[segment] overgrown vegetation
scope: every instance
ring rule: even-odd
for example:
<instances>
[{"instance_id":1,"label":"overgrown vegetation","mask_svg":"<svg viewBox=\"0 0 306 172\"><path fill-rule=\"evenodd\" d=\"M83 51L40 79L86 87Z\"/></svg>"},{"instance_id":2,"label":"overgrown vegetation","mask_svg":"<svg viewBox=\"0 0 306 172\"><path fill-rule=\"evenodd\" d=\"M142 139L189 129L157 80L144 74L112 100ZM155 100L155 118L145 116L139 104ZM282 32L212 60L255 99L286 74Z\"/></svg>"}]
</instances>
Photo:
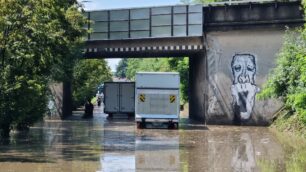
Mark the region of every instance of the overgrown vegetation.
<instances>
[{"instance_id":1,"label":"overgrown vegetation","mask_svg":"<svg viewBox=\"0 0 306 172\"><path fill-rule=\"evenodd\" d=\"M287 30L284 41L283 46L278 55L276 68L270 73L268 80L258 98L264 99L267 98L279 98L283 101L285 106L285 110L278 120L275 124L282 130L294 130L303 131L304 136L306 136L305 131L301 128L306 128L306 30L305 25L304 27L296 30L292 31Z\"/></svg>"},{"instance_id":2,"label":"overgrown vegetation","mask_svg":"<svg viewBox=\"0 0 306 172\"><path fill-rule=\"evenodd\" d=\"M106 61L103 59L88 59L86 60L82 60L78 61L74 68L73 78L73 107L76 108L84 104L86 99L91 97L95 95L97 90L97 86L103 82L107 81L111 81L112 77L111 73Z\"/></svg>"},{"instance_id":3,"label":"overgrown vegetation","mask_svg":"<svg viewBox=\"0 0 306 172\"><path fill-rule=\"evenodd\" d=\"M51 0L38 1L36 0L0 0L0 7L0 69L0 135L7 138L11 129L26 129L38 120L42 118L45 111L47 102L48 82L54 79L61 81L72 77L73 61L81 54L79 50L82 45L82 36L85 32L82 28L86 21L80 11L76 0L65 1Z\"/></svg>"},{"instance_id":4,"label":"overgrown vegetation","mask_svg":"<svg viewBox=\"0 0 306 172\"><path fill-rule=\"evenodd\" d=\"M304 30L298 30L293 32L287 31L284 43L282 48L278 56L277 65L270 75L267 83L264 87L264 90L259 94L259 98L268 98L272 97L277 98L282 98L287 108L288 109L294 112L298 115L300 119L306 123L306 35Z\"/></svg>"},{"instance_id":5,"label":"overgrown vegetation","mask_svg":"<svg viewBox=\"0 0 306 172\"><path fill-rule=\"evenodd\" d=\"M181 81L180 89L181 93L181 103L184 104L188 101L188 94L189 72L189 61L187 57L183 58L141 58L122 59L119 63L117 67L116 76L127 76L125 77L129 79L134 81L136 72L179 72Z\"/></svg>"}]
</instances>

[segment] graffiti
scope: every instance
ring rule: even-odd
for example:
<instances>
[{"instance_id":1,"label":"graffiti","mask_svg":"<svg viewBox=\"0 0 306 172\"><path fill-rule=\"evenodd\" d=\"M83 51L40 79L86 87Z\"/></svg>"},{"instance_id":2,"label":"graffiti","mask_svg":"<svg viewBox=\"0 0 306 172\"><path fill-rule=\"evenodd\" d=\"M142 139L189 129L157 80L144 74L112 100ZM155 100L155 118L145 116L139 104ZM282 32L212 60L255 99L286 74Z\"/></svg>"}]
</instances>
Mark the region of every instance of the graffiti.
<instances>
[{"instance_id":1,"label":"graffiti","mask_svg":"<svg viewBox=\"0 0 306 172\"><path fill-rule=\"evenodd\" d=\"M247 172L251 172L255 170L256 163L255 161L254 152L254 148L249 133L241 133L240 138L240 144L238 144L233 155L231 163L232 169L233 172L242 172L240 171Z\"/></svg>"},{"instance_id":2,"label":"graffiti","mask_svg":"<svg viewBox=\"0 0 306 172\"><path fill-rule=\"evenodd\" d=\"M232 59L231 66L233 77L233 83L231 87L231 90L233 98L234 120L237 121L246 120L250 119L254 104L255 100L255 96L259 89L255 84L256 69L256 60L254 55L250 54L235 54Z\"/></svg>"}]
</instances>

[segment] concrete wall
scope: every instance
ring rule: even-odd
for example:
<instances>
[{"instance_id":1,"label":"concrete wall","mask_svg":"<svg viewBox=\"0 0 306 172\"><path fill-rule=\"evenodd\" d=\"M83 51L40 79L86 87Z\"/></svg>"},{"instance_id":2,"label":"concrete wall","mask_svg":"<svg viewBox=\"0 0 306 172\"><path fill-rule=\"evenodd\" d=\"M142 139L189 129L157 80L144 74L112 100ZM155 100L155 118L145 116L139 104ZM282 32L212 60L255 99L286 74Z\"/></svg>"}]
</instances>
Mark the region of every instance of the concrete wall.
<instances>
[{"instance_id":1,"label":"concrete wall","mask_svg":"<svg viewBox=\"0 0 306 172\"><path fill-rule=\"evenodd\" d=\"M51 97L49 101L52 101L51 105L47 105L50 111L49 118L53 119L57 119L61 118L62 114L63 104L63 84L61 83L51 83L49 86L49 88L51 92ZM48 103L50 104L50 102Z\"/></svg>"},{"instance_id":2,"label":"concrete wall","mask_svg":"<svg viewBox=\"0 0 306 172\"><path fill-rule=\"evenodd\" d=\"M64 119L64 118L72 115L72 96L71 83L69 82L66 82L62 83L51 83L49 86L49 88L51 92L51 97L50 101L53 101L52 102L50 107L50 102L49 103L48 108L49 108L51 113L49 114L51 119L57 119L59 118Z\"/></svg>"},{"instance_id":3,"label":"concrete wall","mask_svg":"<svg viewBox=\"0 0 306 172\"><path fill-rule=\"evenodd\" d=\"M273 100L262 101L255 98L257 93L261 90L263 85L267 79L267 75L275 65L276 56L282 46L284 31L279 29L267 29L263 30L259 29L253 30L249 29L247 30L240 30L216 32L208 32L206 35L206 54L204 58L208 63L198 63L191 59L194 68L201 69L201 73L207 70L207 76L202 74L201 79L197 79L197 86L192 87L191 89L201 88L201 91L207 89L207 108L205 112L202 108L200 114L205 114L206 122L210 124L232 124L236 122L246 125L266 125L270 123L273 116L281 107L282 105L279 101ZM203 83L205 77L207 77L208 82ZM206 104L201 99L200 102Z\"/></svg>"}]
</instances>

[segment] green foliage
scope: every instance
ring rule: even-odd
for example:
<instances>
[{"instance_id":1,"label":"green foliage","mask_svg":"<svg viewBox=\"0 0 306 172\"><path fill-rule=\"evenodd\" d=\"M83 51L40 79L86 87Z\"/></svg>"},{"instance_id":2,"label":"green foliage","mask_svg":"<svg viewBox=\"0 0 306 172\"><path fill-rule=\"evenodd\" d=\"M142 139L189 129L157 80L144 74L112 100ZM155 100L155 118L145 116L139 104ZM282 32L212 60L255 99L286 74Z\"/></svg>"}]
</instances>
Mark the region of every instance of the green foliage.
<instances>
[{"instance_id":1,"label":"green foliage","mask_svg":"<svg viewBox=\"0 0 306 172\"><path fill-rule=\"evenodd\" d=\"M276 68L272 72L269 76L268 82L266 83L262 92L257 96L262 99L274 97L277 98L282 98L287 108L291 109L293 111L297 112L301 120L303 120L306 125L306 30L299 30L293 31L287 31L282 49L278 55L277 64Z\"/></svg>"},{"instance_id":2,"label":"green foliage","mask_svg":"<svg viewBox=\"0 0 306 172\"><path fill-rule=\"evenodd\" d=\"M77 62L74 68L73 79L73 103L74 108L78 107L84 104L86 99L91 97L94 96L97 90L98 85L106 81L111 81L112 76L109 68L106 61L103 59L88 59L84 60L81 60Z\"/></svg>"},{"instance_id":3,"label":"green foliage","mask_svg":"<svg viewBox=\"0 0 306 172\"><path fill-rule=\"evenodd\" d=\"M278 118L274 121L273 126L282 131L288 131L297 135L301 135L302 137L306 138L306 24L304 27L290 32L288 28L286 32L284 41L283 46L279 52L276 64L276 68L272 71L268 77L268 81L264 86L264 88L261 93L256 96L260 99L273 98L279 98L285 103L285 108L279 113ZM301 171L301 168L297 166L293 162L294 166L289 164L290 171ZM305 14L306 12L306 1L304 0L302 2L304 9ZM302 158L304 159L304 165L305 163L305 153Z\"/></svg>"},{"instance_id":4,"label":"green foliage","mask_svg":"<svg viewBox=\"0 0 306 172\"><path fill-rule=\"evenodd\" d=\"M181 95L181 101L184 105L188 100L188 94L189 72L189 61L187 57L184 58L158 58L128 59L127 62L127 66L126 75L128 79L134 80L136 72L169 72L174 71L179 72L181 81L180 89Z\"/></svg>"},{"instance_id":5,"label":"green foliage","mask_svg":"<svg viewBox=\"0 0 306 172\"><path fill-rule=\"evenodd\" d=\"M135 59L128 59L127 76L127 78L131 80L135 80L135 76L136 72L158 72L156 71L163 72L167 72L171 71L170 67L167 62L167 58L139 58Z\"/></svg>"},{"instance_id":6,"label":"green foliage","mask_svg":"<svg viewBox=\"0 0 306 172\"><path fill-rule=\"evenodd\" d=\"M171 69L175 71L179 72L180 76L180 80L181 84L180 85L181 101L184 105L188 100L188 92L189 74L189 59L186 57L182 58L169 58L168 61L169 64Z\"/></svg>"},{"instance_id":7,"label":"green foliage","mask_svg":"<svg viewBox=\"0 0 306 172\"><path fill-rule=\"evenodd\" d=\"M116 68L115 76L121 78L126 78L126 75L128 63L128 59L124 58L120 60L118 66Z\"/></svg>"},{"instance_id":8,"label":"green foliage","mask_svg":"<svg viewBox=\"0 0 306 172\"><path fill-rule=\"evenodd\" d=\"M136 72L140 72L140 69L139 69L141 65L141 63L145 63L143 61L143 59L136 59L130 58L132 59L128 59L128 65L126 73L126 77L131 80L135 80L135 76Z\"/></svg>"},{"instance_id":9,"label":"green foliage","mask_svg":"<svg viewBox=\"0 0 306 172\"><path fill-rule=\"evenodd\" d=\"M8 138L10 130L14 128L21 129L27 128L42 117L46 109L48 88L48 83L52 78L49 76L64 76L69 72L67 69L71 68L68 62L75 58L75 55L81 53L77 50L81 45L81 35L85 32L82 27L86 21L83 17L78 8L77 2L73 0L67 1L43 0L45 1L29 0L24 1L16 0L0 0L0 70L0 83L0 135Z\"/></svg>"}]
</instances>

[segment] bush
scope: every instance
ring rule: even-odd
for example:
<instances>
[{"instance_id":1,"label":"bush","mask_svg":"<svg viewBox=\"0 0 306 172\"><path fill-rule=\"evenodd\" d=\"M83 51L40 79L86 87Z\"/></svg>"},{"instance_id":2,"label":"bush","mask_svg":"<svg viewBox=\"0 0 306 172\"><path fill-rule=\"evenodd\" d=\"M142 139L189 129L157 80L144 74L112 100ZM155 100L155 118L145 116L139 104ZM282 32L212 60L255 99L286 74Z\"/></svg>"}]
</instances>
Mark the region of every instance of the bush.
<instances>
[{"instance_id":1,"label":"bush","mask_svg":"<svg viewBox=\"0 0 306 172\"><path fill-rule=\"evenodd\" d=\"M270 74L267 82L264 87L263 91L257 96L262 99L274 97L275 98L282 98L282 99L286 106L286 108L296 112L300 119L306 124L306 31L301 29L293 31L287 31L285 36L285 40L282 49L278 55L277 64L276 68Z\"/></svg>"}]
</instances>

